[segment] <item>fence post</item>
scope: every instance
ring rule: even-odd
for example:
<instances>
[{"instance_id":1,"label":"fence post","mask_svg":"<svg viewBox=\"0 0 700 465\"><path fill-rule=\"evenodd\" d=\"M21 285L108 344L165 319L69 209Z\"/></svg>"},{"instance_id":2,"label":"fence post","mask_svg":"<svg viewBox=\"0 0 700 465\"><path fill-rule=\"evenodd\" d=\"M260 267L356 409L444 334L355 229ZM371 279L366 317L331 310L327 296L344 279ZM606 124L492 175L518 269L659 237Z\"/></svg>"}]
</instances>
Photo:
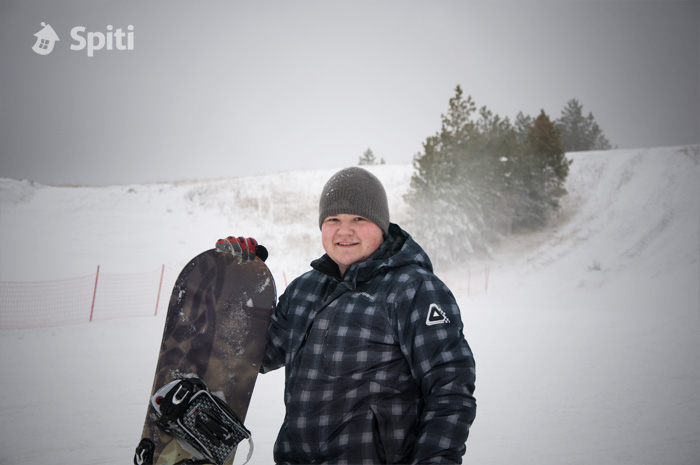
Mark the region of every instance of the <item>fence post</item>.
<instances>
[{"instance_id":1,"label":"fence post","mask_svg":"<svg viewBox=\"0 0 700 465\"><path fill-rule=\"evenodd\" d=\"M165 265L163 264L162 266L160 279L157 297L155 311L154 316L157 316L158 306L159 306L159 302L162 286L164 271L164 269Z\"/></svg>"},{"instance_id":2,"label":"fence post","mask_svg":"<svg viewBox=\"0 0 700 465\"><path fill-rule=\"evenodd\" d=\"M100 266L98 264L97 268L93 296L91 308L89 321L91 322L93 319L94 308L95 304L97 287L98 283L99 273Z\"/></svg>"}]
</instances>

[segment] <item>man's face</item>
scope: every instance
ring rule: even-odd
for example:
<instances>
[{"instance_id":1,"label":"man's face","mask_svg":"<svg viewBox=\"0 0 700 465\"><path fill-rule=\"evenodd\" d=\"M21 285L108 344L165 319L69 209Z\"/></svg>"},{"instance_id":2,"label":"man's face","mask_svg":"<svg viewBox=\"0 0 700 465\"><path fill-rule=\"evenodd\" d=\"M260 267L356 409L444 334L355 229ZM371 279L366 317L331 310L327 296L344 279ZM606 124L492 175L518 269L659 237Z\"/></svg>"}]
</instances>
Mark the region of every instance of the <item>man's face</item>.
<instances>
[{"instance_id":1,"label":"man's face","mask_svg":"<svg viewBox=\"0 0 700 465\"><path fill-rule=\"evenodd\" d=\"M358 215L340 214L327 217L322 224L322 242L324 249L329 256L339 267L342 277L350 265L367 259L383 242L383 231L374 223Z\"/></svg>"}]
</instances>

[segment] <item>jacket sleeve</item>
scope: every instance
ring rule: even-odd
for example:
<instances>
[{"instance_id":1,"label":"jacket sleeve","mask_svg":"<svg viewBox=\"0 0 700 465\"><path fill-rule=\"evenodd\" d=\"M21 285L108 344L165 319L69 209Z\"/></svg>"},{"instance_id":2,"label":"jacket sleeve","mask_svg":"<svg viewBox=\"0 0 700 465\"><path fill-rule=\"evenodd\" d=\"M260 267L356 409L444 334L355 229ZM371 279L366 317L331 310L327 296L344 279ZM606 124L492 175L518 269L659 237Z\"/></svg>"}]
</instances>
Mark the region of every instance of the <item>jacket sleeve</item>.
<instances>
[{"instance_id":1,"label":"jacket sleeve","mask_svg":"<svg viewBox=\"0 0 700 465\"><path fill-rule=\"evenodd\" d=\"M405 286L395 302L398 333L401 349L409 361L413 377L421 390L424 406L418 427L418 437L413 453L413 463L460 463L465 452L468 433L476 413L476 402L473 395L475 388L475 364L472 352L463 334L463 326L458 306L450 291L438 278L431 274L425 274L419 279Z\"/></svg>"},{"instance_id":2,"label":"jacket sleeve","mask_svg":"<svg viewBox=\"0 0 700 465\"><path fill-rule=\"evenodd\" d=\"M271 316L270 322L267 333L267 338L263 360L260 371L262 373L266 373L282 367L285 363L285 337L287 329L287 300L284 293L280 298Z\"/></svg>"}]
</instances>

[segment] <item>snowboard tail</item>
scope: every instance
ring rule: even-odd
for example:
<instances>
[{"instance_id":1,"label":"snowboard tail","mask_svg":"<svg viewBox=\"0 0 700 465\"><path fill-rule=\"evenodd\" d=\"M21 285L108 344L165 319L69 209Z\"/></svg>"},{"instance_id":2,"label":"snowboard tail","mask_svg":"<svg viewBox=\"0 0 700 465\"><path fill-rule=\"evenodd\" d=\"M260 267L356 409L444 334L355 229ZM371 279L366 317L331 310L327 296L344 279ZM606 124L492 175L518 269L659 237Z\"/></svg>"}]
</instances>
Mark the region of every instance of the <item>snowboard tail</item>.
<instances>
[{"instance_id":1,"label":"snowboard tail","mask_svg":"<svg viewBox=\"0 0 700 465\"><path fill-rule=\"evenodd\" d=\"M133 458L136 465L160 465L195 464L227 465L232 464L237 445L244 440L250 440L249 459L252 452L251 434L243 425L262 360L270 314L276 302L276 292L273 277L260 259L242 263L230 254L210 250L199 255L187 264L179 275L171 294L159 356L141 441Z\"/></svg>"}]
</instances>

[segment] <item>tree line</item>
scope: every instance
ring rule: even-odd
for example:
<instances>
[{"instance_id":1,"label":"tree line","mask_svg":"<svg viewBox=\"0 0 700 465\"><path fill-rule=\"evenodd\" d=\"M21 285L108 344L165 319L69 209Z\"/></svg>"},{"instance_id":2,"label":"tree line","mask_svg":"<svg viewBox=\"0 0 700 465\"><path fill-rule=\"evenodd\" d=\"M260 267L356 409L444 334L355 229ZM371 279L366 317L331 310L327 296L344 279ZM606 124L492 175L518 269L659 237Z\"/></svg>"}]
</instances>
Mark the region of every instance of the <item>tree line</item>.
<instances>
[{"instance_id":1,"label":"tree line","mask_svg":"<svg viewBox=\"0 0 700 465\"><path fill-rule=\"evenodd\" d=\"M471 96L464 97L461 87L457 86L442 120L440 131L425 140L422 151L413 158L414 173L405 199L413 211L410 228L418 240L426 246L434 260L445 263L463 261L475 255L490 254L493 246L510 233L536 230L545 226L560 204L560 199L567 193L564 187L571 163L564 154L568 151L609 149L610 145L591 113L584 117L581 104L575 99L569 101L558 120L554 121L543 111L535 117L518 114L513 122L494 113L486 107L477 108ZM360 160L362 164L376 164L374 155L369 148Z\"/></svg>"}]
</instances>

